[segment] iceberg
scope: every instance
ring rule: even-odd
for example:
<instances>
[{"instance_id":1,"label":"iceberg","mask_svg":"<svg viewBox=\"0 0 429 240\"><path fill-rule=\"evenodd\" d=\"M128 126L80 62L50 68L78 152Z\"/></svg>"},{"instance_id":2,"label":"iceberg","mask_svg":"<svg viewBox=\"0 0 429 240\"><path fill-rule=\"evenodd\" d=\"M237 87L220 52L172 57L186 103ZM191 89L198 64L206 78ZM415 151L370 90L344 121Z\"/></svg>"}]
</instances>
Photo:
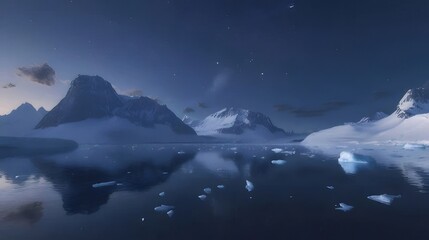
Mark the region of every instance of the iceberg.
<instances>
[{"instance_id":1,"label":"iceberg","mask_svg":"<svg viewBox=\"0 0 429 240\"><path fill-rule=\"evenodd\" d=\"M110 186L112 186L116 185L116 181L109 181L107 182L102 182L93 184L92 187L95 188Z\"/></svg>"},{"instance_id":2,"label":"iceberg","mask_svg":"<svg viewBox=\"0 0 429 240\"><path fill-rule=\"evenodd\" d=\"M358 170L360 168L367 165L371 159L371 158L366 156L360 155L345 151L344 151L340 153L340 158L339 156L338 162L346 174L355 174Z\"/></svg>"},{"instance_id":3,"label":"iceberg","mask_svg":"<svg viewBox=\"0 0 429 240\"><path fill-rule=\"evenodd\" d=\"M344 162L359 163L363 163L365 164L369 162L367 161L366 161L364 156L358 155L350 152L344 151L340 153L340 156L338 160L340 162Z\"/></svg>"},{"instance_id":4,"label":"iceberg","mask_svg":"<svg viewBox=\"0 0 429 240\"><path fill-rule=\"evenodd\" d=\"M387 205L391 205L394 199L399 198L401 198L401 195L396 195L382 194L380 195L372 195L367 197L368 199Z\"/></svg>"},{"instance_id":5,"label":"iceberg","mask_svg":"<svg viewBox=\"0 0 429 240\"><path fill-rule=\"evenodd\" d=\"M158 212L168 212L174 209L176 207L169 205L161 205L154 208L154 210Z\"/></svg>"},{"instance_id":6,"label":"iceberg","mask_svg":"<svg viewBox=\"0 0 429 240\"><path fill-rule=\"evenodd\" d=\"M174 210L169 210L167 213L167 215L171 218L174 214Z\"/></svg>"},{"instance_id":7,"label":"iceberg","mask_svg":"<svg viewBox=\"0 0 429 240\"><path fill-rule=\"evenodd\" d=\"M339 203L339 207L338 207L334 209L339 210L345 212L352 210L354 207L350 205L343 203Z\"/></svg>"},{"instance_id":8,"label":"iceberg","mask_svg":"<svg viewBox=\"0 0 429 240\"><path fill-rule=\"evenodd\" d=\"M274 148L270 150L273 151L275 153L280 153L284 150L280 148Z\"/></svg>"},{"instance_id":9,"label":"iceberg","mask_svg":"<svg viewBox=\"0 0 429 240\"><path fill-rule=\"evenodd\" d=\"M212 190L210 189L212 188L204 188L203 190L206 194L210 194Z\"/></svg>"},{"instance_id":10,"label":"iceberg","mask_svg":"<svg viewBox=\"0 0 429 240\"><path fill-rule=\"evenodd\" d=\"M426 146L422 144L418 144L408 143L404 145L403 148L407 150L423 149L427 148L426 147Z\"/></svg>"},{"instance_id":11,"label":"iceberg","mask_svg":"<svg viewBox=\"0 0 429 240\"><path fill-rule=\"evenodd\" d=\"M199 195L198 198L202 200L204 200L208 197L206 195L202 194L203 195Z\"/></svg>"},{"instance_id":12,"label":"iceberg","mask_svg":"<svg viewBox=\"0 0 429 240\"><path fill-rule=\"evenodd\" d=\"M245 188L248 189L246 190L250 192L253 191L254 187L253 183L248 180L246 180L246 184Z\"/></svg>"},{"instance_id":13,"label":"iceberg","mask_svg":"<svg viewBox=\"0 0 429 240\"><path fill-rule=\"evenodd\" d=\"M284 160L272 160L271 163L275 165L282 165L286 163L286 161Z\"/></svg>"}]
</instances>

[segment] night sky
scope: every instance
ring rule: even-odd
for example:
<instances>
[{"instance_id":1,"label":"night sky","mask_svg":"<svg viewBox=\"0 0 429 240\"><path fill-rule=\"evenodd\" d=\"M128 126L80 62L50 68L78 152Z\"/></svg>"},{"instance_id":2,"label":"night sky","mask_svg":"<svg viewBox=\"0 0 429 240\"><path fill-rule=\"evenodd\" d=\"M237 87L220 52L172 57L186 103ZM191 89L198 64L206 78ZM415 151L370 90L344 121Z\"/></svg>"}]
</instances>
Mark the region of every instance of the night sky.
<instances>
[{"instance_id":1,"label":"night sky","mask_svg":"<svg viewBox=\"0 0 429 240\"><path fill-rule=\"evenodd\" d=\"M429 0L417 0L331 0L261 1L243 0L141 0L137 1L41 0L0 0L0 114L6 114L24 102L50 109L66 94L69 82L79 74L99 75L112 83L118 92L122 94L150 96L165 104L181 118L184 114L199 118L228 106L240 107L262 112L270 116L275 124L287 130L311 131L359 119L378 111L393 112L397 103L407 89L423 85L429 78Z\"/></svg>"}]
</instances>

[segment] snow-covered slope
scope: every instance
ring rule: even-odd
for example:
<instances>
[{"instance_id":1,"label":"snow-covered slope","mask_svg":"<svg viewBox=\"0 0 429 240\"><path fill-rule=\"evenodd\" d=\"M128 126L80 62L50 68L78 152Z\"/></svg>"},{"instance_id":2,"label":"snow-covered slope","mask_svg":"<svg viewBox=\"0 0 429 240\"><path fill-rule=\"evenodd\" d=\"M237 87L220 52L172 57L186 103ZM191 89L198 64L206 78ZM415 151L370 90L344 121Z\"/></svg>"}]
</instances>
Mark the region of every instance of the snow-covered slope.
<instances>
[{"instance_id":1,"label":"snow-covered slope","mask_svg":"<svg viewBox=\"0 0 429 240\"><path fill-rule=\"evenodd\" d=\"M269 118L261 113L249 111L249 110L237 108L225 108L212 114L200 121L192 121L194 130L196 131L198 135L207 136L212 136L228 138L238 138L251 140L262 139L269 139L289 136L284 130L274 126ZM184 120L189 122L189 118Z\"/></svg>"},{"instance_id":2,"label":"snow-covered slope","mask_svg":"<svg viewBox=\"0 0 429 240\"><path fill-rule=\"evenodd\" d=\"M40 108L37 110L29 103L24 103L14 110L8 115L0 116L0 136L25 136L30 131L35 128L37 124L43 117L48 112L44 108Z\"/></svg>"},{"instance_id":3,"label":"snow-covered slope","mask_svg":"<svg viewBox=\"0 0 429 240\"><path fill-rule=\"evenodd\" d=\"M305 145L323 145L355 143L368 143L372 142L385 143L391 142L399 143L414 142L429 143L429 98L428 89L422 88L416 88L408 91L400 101L395 112L388 116L377 121L361 121L360 124L347 124L335 127L310 134L302 143Z\"/></svg>"},{"instance_id":4,"label":"snow-covered slope","mask_svg":"<svg viewBox=\"0 0 429 240\"><path fill-rule=\"evenodd\" d=\"M195 132L192 128L185 124L170 110L164 105L158 104L155 100L145 97L130 97L118 95L109 82L98 76L91 76L79 75L79 77L72 81L71 86L67 94L40 122L37 126L38 131L33 132L36 136L69 138L81 142L117 142L121 139L128 141L134 139L139 142L146 141L175 141L174 135L196 136ZM135 136L138 132L141 136ZM131 137L126 139L127 134ZM118 137L115 141L114 136Z\"/></svg>"},{"instance_id":5,"label":"snow-covered slope","mask_svg":"<svg viewBox=\"0 0 429 240\"><path fill-rule=\"evenodd\" d=\"M360 121L357 122L357 124L363 124L376 121L380 120L388 116L388 115L382 112L377 112L371 116L367 117L363 117Z\"/></svg>"}]
</instances>

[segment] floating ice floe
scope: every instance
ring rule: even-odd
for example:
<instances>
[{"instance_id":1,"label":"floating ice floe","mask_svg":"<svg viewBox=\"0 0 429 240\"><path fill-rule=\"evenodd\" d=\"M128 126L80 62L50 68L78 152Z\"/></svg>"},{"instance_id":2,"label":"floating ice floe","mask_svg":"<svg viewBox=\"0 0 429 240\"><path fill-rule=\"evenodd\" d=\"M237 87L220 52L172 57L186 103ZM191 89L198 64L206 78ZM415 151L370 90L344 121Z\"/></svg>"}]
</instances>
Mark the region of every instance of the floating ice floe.
<instances>
[{"instance_id":1,"label":"floating ice floe","mask_svg":"<svg viewBox=\"0 0 429 240\"><path fill-rule=\"evenodd\" d=\"M95 188L110 186L112 186L116 185L116 181L109 181L107 182L102 182L93 184L92 187Z\"/></svg>"},{"instance_id":2,"label":"floating ice floe","mask_svg":"<svg viewBox=\"0 0 429 240\"><path fill-rule=\"evenodd\" d=\"M174 214L174 210L169 210L167 213L167 215L171 218Z\"/></svg>"},{"instance_id":3,"label":"floating ice floe","mask_svg":"<svg viewBox=\"0 0 429 240\"><path fill-rule=\"evenodd\" d=\"M220 189L224 189L226 187L223 185L217 185L217 188Z\"/></svg>"},{"instance_id":4,"label":"floating ice floe","mask_svg":"<svg viewBox=\"0 0 429 240\"><path fill-rule=\"evenodd\" d=\"M254 187L253 183L248 180L246 180L246 184L245 188L248 189L246 190L250 192L253 191Z\"/></svg>"},{"instance_id":5,"label":"floating ice floe","mask_svg":"<svg viewBox=\"0 0 429 240\"><path fill-rule=\"evenodd\" d=\"M284 160L272 160L271 163L275 165L282 165L286 163L286 161Z\"/></svg>"},{"instance_id":6,"label":"floating ice floe","mask_svg":"<svg viewBox=\"0 0 429 240\"><path fill-rule=\"evenodd\" d=\"M425 149L426 147L426 146L422 144L418 144L408 143L404 145L403 148L407 150L421 149Z\"/></svg>"},{"instance_id":7,"label":"floating ice floe","mask_svg":"<svg viewBox=\"0 0 429 240\"><path fill-rule=\"evenodd\" d=\"M165 192L162 192L158 194L161 198L162 197L165 196Z\"/></svg>"},{"instance_id":8,"label":"floating ice floe","mask_svg":"<svg viewBox=\"0 0 429 240\"><path fill-rule=\"evenodd\" d=\"M154 208L154 210L158 212L164 212L166 213L174 209L176 207L169 205L161 205Z\"/></svg>"},{"instance_id":9,"label":"floating ice floe","mask_svg":"<svg viewBox=\"0 0 429 240\"><path fill-rule=\"evenodd\" d=\"M334 209L339 210L345 212L352 210L354 207L350 205L343 203L339 203L339 207L338 207Z\"/></svg>"},{"instance_id":10,"label":"floating ice floe","mask_svg":"<svg viewBox=\"0 0 429 240\"><path fill-rule=\"evenodd\" d=\"M326 186L327 189L333 190L334 188L334 186Z\"/></svg>"},{"instance_id":11,"label":"floating ice floe","mask_svg":"<svg viewBox=\"0 0 429 240\"><path fill-rule=\"evenodd\" d=\"M203 190L206 194L210 194L212 190L211 188L204 188Z\"/></svg>"},{"instance_id":12,"label":"floating ice floe","mask_svg":"<svg viewBox=\"0 0 429 240\"><path fill-rule=\"evenodd\" d=\"M274 148L270 150L273 151L275 153L279 153L283 151L283 149L279 148Z\"/></svg>"},{"instance_id":13,"label":"floating ice floe","mask_svg":"<svg viewBox=\"0 0 429 240\"><path fill-rule=\"evenodd\" d=\"M292 150L294 151L290 151L287 150L280 152L286 155L292 155L296 154L296 151Z\"/></svg>"},{"instance_id":14,"label":"floating ice floe","mask_svg":"<svg viewBox=\"0 0 429 240\"><path fill-rule=\"evenodd\" d=\"M202 200L204 200L208 197L206 195L202 194L203 195L199 195L198 198Z\"/></svg>"},{"instance_id":15,"label":"floating ice floe","mask_svg":"<svg viewBox=\"0 0 429 240\"><path fill-rule=\"evenodd\" d=\"M382 194L380 195L372 195L367 197L368 199L387 205L391 205L394 199L399 198L401 198L401 195L396 195Z\"/></svg>"}]
</instances>

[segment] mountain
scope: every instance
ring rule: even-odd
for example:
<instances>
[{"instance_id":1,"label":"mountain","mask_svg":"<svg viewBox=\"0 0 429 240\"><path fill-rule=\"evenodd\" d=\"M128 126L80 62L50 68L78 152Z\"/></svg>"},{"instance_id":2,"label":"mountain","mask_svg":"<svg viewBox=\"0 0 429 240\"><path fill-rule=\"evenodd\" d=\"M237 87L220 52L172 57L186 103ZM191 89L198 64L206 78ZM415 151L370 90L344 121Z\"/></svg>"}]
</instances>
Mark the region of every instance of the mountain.
<instances>
[{"instance_id":1,"label":"mountain","mask_svg":"<svg viewBox=\"0 0 429 240\"><path fill-rule=\"evenodd\" d=\"M7 115L0 116L0 136L23 136L33 129L42 118L46 115L47 111L42 107L37 110L29 103L24 103Z\"/></svg>"},{"instance_id":2,"label":"mountain","mask_svg":"<svg viewBox=\"0 0 429 240\"><path fill-rule=\"evenodd\" d=\"M186 115L182 118L182 122L189 126L193 128L199 125L200 123L200 121L198 120L196 120L192 118L187 115Z\"/></svg>"},{"instance_id":3,"label":"mountain","mask_svg":"<svg viewBox=\"0 0 429 240\"><path fill-rule=\"evenodd\" d=\"M113 88L109 82L98 76L93 76L79 75L76 79L71 82L71 86L66 95L36 126L37 134L44 137L51 136L69 138L81 142L111 142L111 140L144 141L175 141L177 135L183 135L196 136L195 131L184 123L170 110L165 105L161 105L154 100L147 97L131 97L119 95Z\"/></svg>"},{"instance_id":4,"label":"mountain","mask_svg":"<svg viewBox=\"0 0 429 240\"><path fill-rule=\"evenodd\" d=\"M109 82L98 76L91 76L79 75L76 79L71 82L71 85L66 95L40 122L35 128L44 128L57 126L61 124L81 121L86 119L108 117L113 116L113 110L122 106L123 103L118 95Z\"/></svg>"},{"instance_id":5,"label":"mountain","mask_svg":"<svg viewBox=\"0 0 429 240\"><path fill-rule=\"evenodd\" d=\"M399 103L395 112L396 115L401 118L408 118L418 114L429 113L429 88L422 87L408 90Z\"/></svg>"},{"instance_id":6,"label":"mountain","mask_svg":"<svg viewBox=\"0 0 429 240\"><path fill-rule=\"evenodd\" d=\"M428 88L417 88L408 90L398 104L395 112L388 116L381 114L376 114L374 119L364 118L357 124L347 124L327 129L310 134L302 143L305 145L333 145L338 144L374 142L391 143L422 142L429 143L429 92ZM378 117L382 119L377 120Z\"/></svg>"},{"instance_id":7,"label":"mountain","mask_svg":"<svg viewBox=\"0 0 429 240\"><path fill-rule=\"evenodd\" d=\"M208 116L204 119L200 121L191 120L189 117L182 119L194 128L198 135L209 136L221 136L234 138L234 136L244 138L253 139L262 138L266 139L273 138L285 137L289 135L284 130L274 126L269 117L265 116L264 114L244 109L236 108L225 108Z\"/></svg>"},{"instance_id":8,"label":"mountain","mask_svg":"<svg viewBox=\"0 0 429 240\"><path fill-rule=\"evenodd\" d=\"M388 116L388 115L383 112L377 112L371 116L367 117L363 117L360 121L357 122L357 124L363 124L372 122L380 120Z\"/></svg>"}]
</instances>

